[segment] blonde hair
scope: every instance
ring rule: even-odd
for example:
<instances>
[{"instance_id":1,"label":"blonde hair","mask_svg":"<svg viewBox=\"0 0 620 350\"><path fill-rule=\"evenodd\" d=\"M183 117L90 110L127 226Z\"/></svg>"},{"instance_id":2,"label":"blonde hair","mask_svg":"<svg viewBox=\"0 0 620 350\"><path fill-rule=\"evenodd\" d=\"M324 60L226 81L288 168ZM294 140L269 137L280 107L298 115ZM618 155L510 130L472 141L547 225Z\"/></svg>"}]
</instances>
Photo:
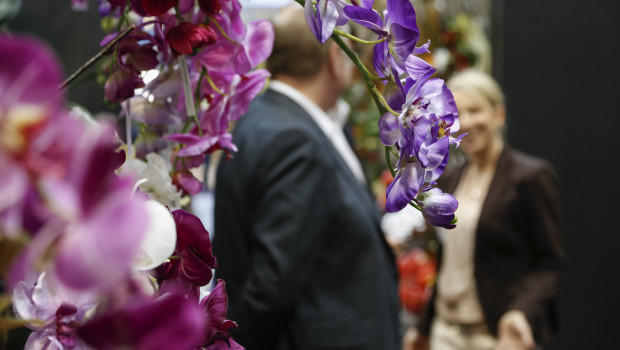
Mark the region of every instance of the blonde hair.
<instances>
[{"instance_id":1,"label":"blonde hair","mask_svg":"<svg viewBox=\"0 0 620 350\"><path fill-rule=\"evenodd\" d=\"M504 106L505 98L500 86L496 80L490 75L482 71L474 69L468 69L457 73L450 78L445 84L453 91L459 90L468 91L475 91L488 100L492 106Z\"/></svg>"}]
</instances>

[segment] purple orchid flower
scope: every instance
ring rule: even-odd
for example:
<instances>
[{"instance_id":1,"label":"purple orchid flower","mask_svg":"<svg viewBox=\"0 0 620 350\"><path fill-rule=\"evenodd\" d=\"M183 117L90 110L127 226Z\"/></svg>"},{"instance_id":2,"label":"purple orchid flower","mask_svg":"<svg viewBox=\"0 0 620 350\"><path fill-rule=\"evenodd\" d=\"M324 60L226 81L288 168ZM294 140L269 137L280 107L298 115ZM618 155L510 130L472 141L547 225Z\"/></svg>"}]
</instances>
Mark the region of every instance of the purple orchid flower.
<instances>
[{"instance_id":1,"label":"purple orchid flower","mask_svg":"<svg viewBox=\"0 0 620 350\"><path fill-rule=\"evenodd\" d=\"M420 193L414 201L419 204L422 209L422 213L427 222L428 222L432 225L449 229L456 227L455 212L458 207L458 203L454 196L447 193L443 193L439 188L428 188Z\"/></svg>"},{"instance_id":2,"label":"purple orchid flower","mask_svg":"<svg viewBox=\"0 0 620 350\"><path fill-rule=\"evenodd\" d=\"M158 267L156 271L158 281L161 291L180 288L185 291L188 295L198 300L199 288L209 283L212 277L212 269L216 267L217 263L215 258L212 254L212 248L208 233L204 228L199 218L194 215L182 210L175 210L172 213L177 226L177 243L173 257L170 262L165 263Z\"/></svg>"},{"instance_id":3,"label":"purple orchid flower","mask_svg":"<svg viewBox=\"0 0 620 350\"><path fill-rule=\"evenodd\" d=\"M97 304L93 294L83 293L77 293L66 289L61 286L51 284L45 273L38 277L36 284L30 285L23 281L16 286L13 292L12 302L16 315L22 319L30 321L29 327L35 331L29 335L25 349L82 349L86 347L77 336L75 331L84 320L86 312Z\"/></svg>"},{"instance_id":4,"label":"purple orchid flower","mask_svg":"<svg viewBox=\"0 0 620 350\"><path fill-rule=\"evenodd\" d=\"M373 48L373 64L377 72L383 77L394 76L397 80L398 76L405 70L404 63L411 54L419 54L427 51L428 43L420 48L416 48L416 43L419 37L419 31L417 25L415 12L413 7L409 0L387 0L387 8L382 19L378 12L369 7L361 6L346 6L343 11L346 16L351 20L367 28L377 34L380 39L387 39ZM395 69L397 74L393 74L392 69Z\"/></svg>"},{"instance_id":5,"label":"purple orchid flower","mask_svg":"<svg viewBox=\"0 0 620 350\"><path fill-rule=\"evenodd\" d=\"M386 195L386 211L391 212L399 211L414 199L425 183L435 183L447 164L450 144L458 144L459 140L449 136L459 129L457 108L452 95L441 79L429 79L435 70L432 66L415 56L410 54L405 63L405 68L408 74L404 86L399 83L393 95L388 97L392 107L401 113L397 116L387 112L379 119L380 139L387 146L396 146L400 154L395 178L388 188ZM402 102L400 109L395 107Z\"/></svg>"},{"instance_id":6,"label":"purple orchid flower","mask_svg":"<svg viewBox=\"0 0 620 350\"><path fill-rule=\"evenodd\" d=\"M181 293L167 293L154 300L150 298L143 297L134 299L121 308L112 309L96 316L91 320L77 329L77 333L84 342L97 349L108 350L127 348L139 350L156 349L168 350L191 349L201 342L205 322L205 318L198 304L187 298Z\"/></svg>"},{"instance_id":7,"label":"purple orchid flower","mask_svg":"<svg viewBox=\"0 0 620 350\"><path fill-rule=\"evenodd\" d=\"M219 278L212 292L202 300L200 305L206 316L206 323L204 331L204 344L200 349L211 350L240 350L244 348L235 342L230 336L229 331L238 326L235 322L226 319L226 315L228 304L228 300L225 288L225 282Z\"/></svg>"},{"instance_id":8,"label":"purple orchid flower","mask_svg":"<svg viewBox=\"0 0 620 350\"><path fill-rule=\"evenodd\" d=\"M322 45L330 38L336 26L342 26L348 22L348 18L343 15L343 9L350 4L348 4L341 0L317 0L314 8L312 0L306 0L305 5L305 18L312 32Z\"/></svg>"}]
</instances>

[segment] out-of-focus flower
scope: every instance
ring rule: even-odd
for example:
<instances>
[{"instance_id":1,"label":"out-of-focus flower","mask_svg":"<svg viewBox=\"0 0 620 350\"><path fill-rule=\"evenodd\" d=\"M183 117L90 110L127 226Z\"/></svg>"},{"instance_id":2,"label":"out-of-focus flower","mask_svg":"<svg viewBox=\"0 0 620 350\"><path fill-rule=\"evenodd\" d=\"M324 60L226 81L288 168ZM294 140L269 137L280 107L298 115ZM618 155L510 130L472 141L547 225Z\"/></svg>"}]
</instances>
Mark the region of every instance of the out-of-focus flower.
<instances>
[{"instance_id":1,"label":"out-of-focus flower","mask_svg":"<svg viewBox=\"0 0 620 350\"><path fill-rule=\"evenodd\" d=\"M134 267L140 270L150 270L160 265L171 256L175 249L177 236L175 222L169 210L157 201L149 200L145 204L148 214L148 223L145 236L144 236L134 263Z\"/></svg>"},{"instance_id":2,"label":"out-of-focus flower","mask_svg":"<svg viewBox=\"0 0 620 350\"><path fill-rule=\"evenodd\" d=\"M205 326L205 318L199 306L194 300L186 298L182 293L167 293L154 300L146 297L136 298L118 308L113 308L97 316L77 329L77 334L83 341L94 348L103 350L126 349L144 350L149 349L173 350L194 348L201 342L203 330Z\"/></svg>"},{"instance_id":3,"label":"out-of-focus flower","mask_svg":"<svg viewBox=\"0 0 620 350\"><path fill-rule=\"evenodd\" d=\"M214 17L228 37L227 39L220 31L216 31L217 38L215 43L204 48L197 56L200 63L210 70L222 70L229 67L236 73L242 75L247 73L268 58L273 48L274 34L273 25L267 20L253 20L246 25L240 15L241 5L237 0L221 2L223 9Z\"/></svg>"},{"instance_id":4,"label":"out-of-focus flower","mask_svg":"<svg viewBox=\"0 0 620 350\"><path fill-rule=\"evenodd\" d=\"M135 90L144 87L144 82L137 74L126 70L117 70L108 78L104 86L104 90L106 99L111 102L121 102L135 95Z\"/></svg>"},{"instance_id":5,"label":"out-of-focus flower","mask_svg":"<svg viewBox=\"0 0 620 350\"><path fill-rule=\"evenodd\" d=\"M173 183L185 193L190 195L194 195L199 193L203 188L203 184L198 179L197 180L189 170L184 169L176 171L172 174Z\"/></svg>"},{"instance_id":6,"label":"out-of-focus flower","mask_svg":"<svg viewBox=\"0 0 620 350\"><path fill-rule=\"evenodd\" d=\"M399 274L399 283L398 290L400 299L403 305L407 310L416 314L420 314L423 310L425 305L430 299L432 292L432 287L435 281L435 275L436 265L434 259L425 251L421 249L414 249L397 257L397 263Z\"/></svg>"},{"instance_id":7,"label":"out-of-focus flower","mask_svg":"<svg viewBox=\"0 0 620 350\"><path fill-rule=\"evenodd\" d=\"M146 155L146 162L140 159L132 158L128 159L122 168L122 173L132 173L137 178L148 180L141 183L139 187L142 193L145 193L150 198L172 209L180 209L181 192L173 184L172 179L169 174L171 170L171 165L169 165L163 157L156 153L150 153Z\"/></svg>"},{"instance_id":8,"label":"out-of-focus flower","mask_svg":"<svg viewBox=\"0 0 620 350\"><path fill-rule=\"evenodd\" d=\"M212 28L201 25L197 25L187 22L182 22L169 30L166 36L166 41L173 49L177 53L190 55L194 53L195 49L202 48L215 42L216 36Z\"/></svg>"},{"instance_id":9,"label":"out-of-focus flower","mask_svg":"<svg viewBox=\"0 0 620 350\"><path fill-rule=\"evenodd\" d=\"M226 313L228 305L228 300L225 288L225 282L219 278L212 292L202 300L200 305L204 312L206 318L206 322L204 330L204 337L202 349L221 350L229 349L230 350L240 350L244 348L236 343L230 336L230 330L238 326L235 322L226 319Z\"/></svg>"},{"instance_id":10,"label":"out-of-focus flower","mask_svg":"<svg viewBox=\"0 0 620 350\"><path fill-rule=\"evenodd\" d=\"M449 229L456 227L455 215L454 214L458 207L458 203L454 196L447 193L443 193L439 188L431 188L422 192L417 196L416 201L422 208L422 213L426 220L432 225Z\"/></svg>"},{"instance_id":11,"label":"out-of-focus flower","mask_svg":"<svg viewBox=\"0 0 620 350\"><path fill-rule=\"evenodd\" d=\"M88 1L86 0L71 0L72 8L73 10L80 11L86 11L88 8Z\"/></svg>"},{"instance_id":12,"label":"out-of-focus flower","mask_svg":"<svg viewBox=\"0 0 620 350\"><path fill-rule=\"evenodd\" d=\"M222 10L222 1L231 1L229 0L198 0L198 4L200 11L207 15L214 15L218 13Z\"/></svg>"},{"instance_id":13,"label":"out-of-focus flower","mask_svg":"<svg viewBox=\"0 0 620 350\"><path fill-rule=\"evenodd\" d=\"M12 299L13 306L17 316L31 323L27 326L35 331L30 335L25 346L26 349L82 349L84 345L74 332L84 320L86 313L96 305L96 299L93 294L73 292L58 285L52 285L44 272L38 278L36 284L30 285L23 281L15 287Z\"/></svg>"},{"instance_id":14,"label":"out-of-focus flower","mask_svg":"<svg viewBox=\"0 0 620 350\"><path fill-rule=\"evenodd\" d=\"M147 14L153 16L158 16L163 15L179 3L179 0L141 0L142 7Z\"/></svg>"},{"instance_id":15,"label":"out-of-focus flower","mask_svg":"<svg viewBox=\"0 0 620 350\"><path fill-rule=\"evenodd\" d=\"M208 233L199 218L194 215L182 210L175 210L172 213L176 223L177 233L177 244L174 253L169 262L165 263L157 268L157 277L159 284L161 290L175 289L180 287L196 300L198 299L199 291L199 287L203 286L209 283L212 277L212 269L216 267L216 260L212 253L212 248Z\"/></svg>"}]
</instances>

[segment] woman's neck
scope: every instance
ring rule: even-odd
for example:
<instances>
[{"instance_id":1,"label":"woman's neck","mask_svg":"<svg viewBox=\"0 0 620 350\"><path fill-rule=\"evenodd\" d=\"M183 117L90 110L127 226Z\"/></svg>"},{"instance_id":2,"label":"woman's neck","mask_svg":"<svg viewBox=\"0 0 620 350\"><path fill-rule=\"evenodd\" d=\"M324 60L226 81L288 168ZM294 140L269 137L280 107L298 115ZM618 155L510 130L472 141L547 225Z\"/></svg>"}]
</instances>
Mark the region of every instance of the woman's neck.
<instances>
[{"instance_id":1,"label":"woman's neck","mask_svg":"<svg viewBox=\"0 0 620 350\"><path fill-rule=\"evenodd\" d=\"M485 171L490 169L494 169L501 154L504 148L504 142L502 138L498 137L492 142L491 146L484 151L477 154L470 155L468 158L469 162L469 166L474 168L479 171Z\"/></svg>"}]
</instances>

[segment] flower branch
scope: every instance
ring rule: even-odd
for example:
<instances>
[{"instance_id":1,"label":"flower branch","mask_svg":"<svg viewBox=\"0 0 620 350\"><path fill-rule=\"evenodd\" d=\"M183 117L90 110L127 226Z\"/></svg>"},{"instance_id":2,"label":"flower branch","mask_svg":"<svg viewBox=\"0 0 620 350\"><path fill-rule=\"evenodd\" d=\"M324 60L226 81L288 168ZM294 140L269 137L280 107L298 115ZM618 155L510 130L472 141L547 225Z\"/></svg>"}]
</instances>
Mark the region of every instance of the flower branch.
<instances>
[{"instance_id":1,"label":"flower branch","mask_svg":"<svg viewBox=\"0 0 620 350\"><path fill-rule=\"evenodd\" d=\"M101 50L94 56L76 70L73 74L60 84L59 89L63 90L89 68L107 54L113 48L124 38L128 35L136 28L135 25L132 25L126 29L113 40L109 43Z\"/></svg>"},{"instance_id":2,"label":"flower branch","mask_svg":"<svg viewBox=\"0 0 620 350\"><path fill-rule=\"evenodd\" d=\"M367 45L372 45L379 44L379 43L387 41L387 38L383 38L378 40L370 41L364 40L346 32L342 31L338 29L334 29L333 33L350 39L356 42Z\"/></svg>"}]
</instances>

